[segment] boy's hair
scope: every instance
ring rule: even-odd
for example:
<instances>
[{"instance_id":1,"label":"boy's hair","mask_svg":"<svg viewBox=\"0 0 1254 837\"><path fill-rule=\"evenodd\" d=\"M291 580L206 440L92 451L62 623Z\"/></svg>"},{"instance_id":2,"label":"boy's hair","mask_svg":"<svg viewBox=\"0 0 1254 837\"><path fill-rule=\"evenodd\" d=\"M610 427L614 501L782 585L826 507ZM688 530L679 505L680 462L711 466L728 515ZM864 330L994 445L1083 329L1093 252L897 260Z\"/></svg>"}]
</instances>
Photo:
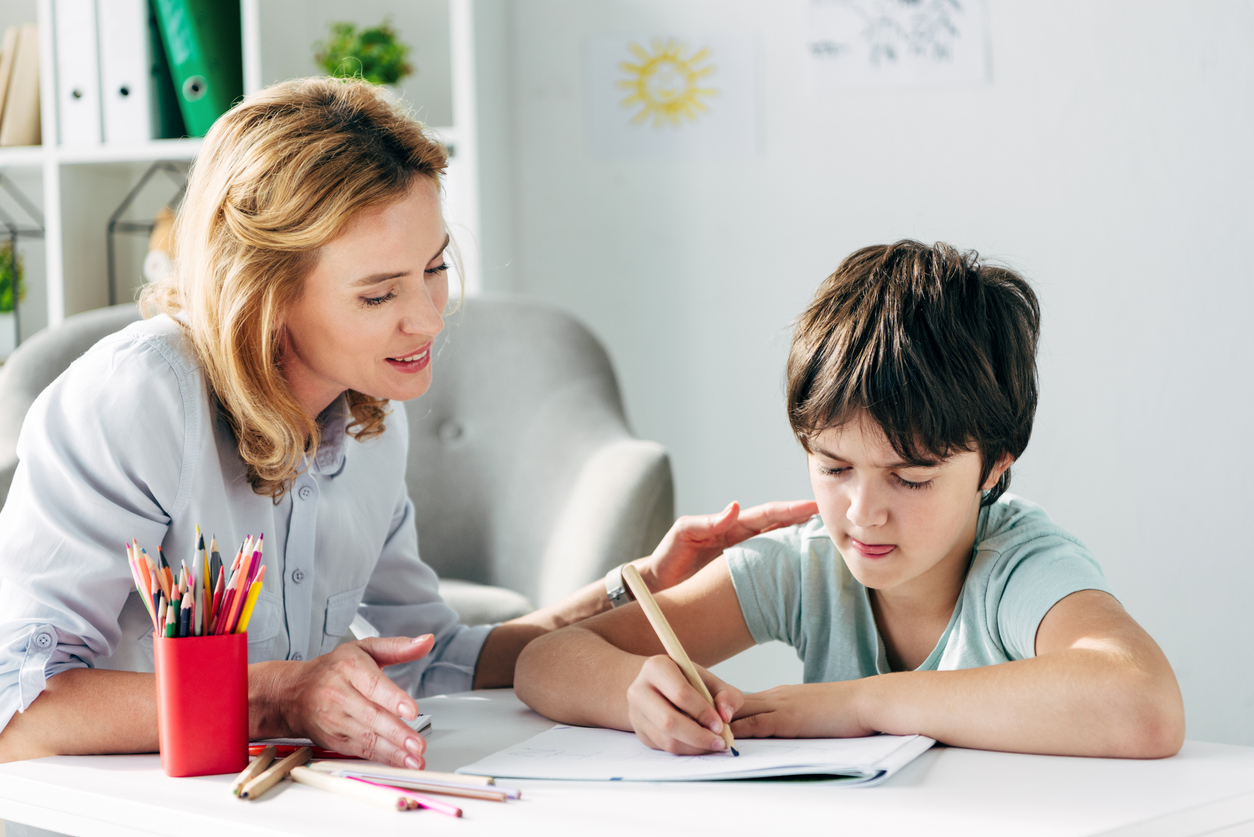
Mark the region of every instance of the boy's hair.
<instances>
[{"instance_id":1,"label":"boy's hair","mask_svg":"<svg viewBox=\"0 0 1254 837\"><path fill-rule=\"evenodd\" d=\"M931 247L908 239L893 244L867 247L850 254L822 284L796 324L787 367L787 401L791 428L808 453L814 437L828 428L843 425L865 411L885 433L895 452L908 462L933 464L961 451L978 451L982 457L981 485L1004 453L1017 458L1028 444L1038 397L1036 358L1040 316L1038 300L1026 280L1010 269L981 264L975 251L961 251L941 242ZM1009 467L981 501L989 505L1006 490L1010 481Z\"/></svg>"}]
</instances>

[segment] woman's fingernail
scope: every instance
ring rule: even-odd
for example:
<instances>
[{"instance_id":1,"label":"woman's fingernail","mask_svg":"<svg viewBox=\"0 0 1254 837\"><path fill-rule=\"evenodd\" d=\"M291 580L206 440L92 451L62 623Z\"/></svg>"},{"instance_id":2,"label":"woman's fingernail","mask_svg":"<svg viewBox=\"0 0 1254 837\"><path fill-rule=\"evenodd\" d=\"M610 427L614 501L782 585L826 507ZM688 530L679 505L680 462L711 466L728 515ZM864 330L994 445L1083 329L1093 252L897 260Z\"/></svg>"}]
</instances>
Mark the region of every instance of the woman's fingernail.
<instances>
[{"instance_id":1,"label":"woman's fingernail","mask_svg":"<svg viewBox=\"0 0 1254 837\"><path fill-rule=\"evenodd\" d=\"M412 713L409 707L406 703L402 702L397 704L397 714L405 718L409 718L413 717Z\"/></svg>"},{"instance_id":2,"label":"woman's fingernail","mask_svg":"<svg viewBox=\"0 0 1254 837\"><path fill-rule=\"evenodd\" d=\"M411 641L412 644L418 644L424 642L428 639L432 637L432 634L422 635L423 636L414 637Z\"/></svg>"},{"instance_id":3,"label":"woman's fingernail","mask_svg":"<svg viewBox=\"0 0 1254 837\"><path fill-rule=\"evenodd\" d=\"M407 757L405 761L406 766L411 769L417 770L421 769L421 764L417 758L411 757Z\"/></svg>"},{"instance_id":4,"label":"woman's fingernail","mask_svg":"<svg viewBox=\"0 0 1254 837\"><path fill-rule=\"evenodd\" d=\"M423 751L421 744L417 739L412 737L405 740L406 748L415 755L421 755Z\"/></svg>"}]
</instances>

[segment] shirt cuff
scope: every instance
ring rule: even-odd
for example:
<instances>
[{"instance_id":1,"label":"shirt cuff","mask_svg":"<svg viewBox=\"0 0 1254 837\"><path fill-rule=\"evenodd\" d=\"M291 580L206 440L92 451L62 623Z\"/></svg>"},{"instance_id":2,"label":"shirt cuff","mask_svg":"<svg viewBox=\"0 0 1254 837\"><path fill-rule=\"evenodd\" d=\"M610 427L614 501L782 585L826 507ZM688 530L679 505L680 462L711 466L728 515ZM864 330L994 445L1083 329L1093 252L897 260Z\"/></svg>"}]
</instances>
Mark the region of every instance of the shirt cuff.
<instances>
[{"instance_id":1,"label":"shirt cuff","mask_svg":"<svg viewBox=\"0 0 1254 837\"><path fill-rule=\"evenodd\" d=\"M48 674L47 670L49 661L57 648L57 633L50 624L31 625L28 633L13 640L4 656L8 665L0 665L0 730L6 726L16 712L24 712L45 688ZM16 661L16 668L11 667Z\"/></svg>"},{"instance_id":2,"label":"shirt cuff","mask_svg":"<svg viewBox=\"0 0 1254 837\"><path fill-rule=\"evenodd\" d=\"M494 625L483 625L471 627L458 625L445 641L437 643L428 656L415 662L391 668L387 672L393 681L416 697L463 692L472 690L475 670L482 647ZM417 684L412 682L416 673Z\"/></svg>"}]
</instances>

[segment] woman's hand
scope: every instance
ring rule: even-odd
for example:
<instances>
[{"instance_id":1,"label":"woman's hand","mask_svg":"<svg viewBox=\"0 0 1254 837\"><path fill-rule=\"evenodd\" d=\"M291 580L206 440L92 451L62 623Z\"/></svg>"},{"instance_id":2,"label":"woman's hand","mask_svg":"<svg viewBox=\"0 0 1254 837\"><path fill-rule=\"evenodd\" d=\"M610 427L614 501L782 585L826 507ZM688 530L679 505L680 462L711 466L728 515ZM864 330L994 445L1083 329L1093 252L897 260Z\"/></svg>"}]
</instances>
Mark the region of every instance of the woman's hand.
<instances>
[{"instance_id":1,"label":"woman's hand","mask_svg":"<svg viewBox=\"0 0 1254 837\"><path fill-rule=\"evenodd\" d=\"M690 684L678 666L668 656L656 656L648 658L627 691L629 720L639 739L649 747L683 755L703 754L726 749L721 734L723 725L731 720L744 699L742 693L699 666L697 670L713 696L717 710L709 705L702 694Z\"/></svg>"},{"instance_id":2,"label":"woman's hand","mask_svg":"<svg viewBox=\"0 0 1254 837\"><path fill-rule=\"evenodd\" d=\"M304 663L285 664L283 682L275 685L279 693L274 696L291 734L307 736L321 747L395 766L423 769L425 740L400 719L418 717L418 704L383 673L382 667L418 660L430 651L435 641L432 635L416 637L369 638L342 644L333 651Z\"/></svg>"},{"instance_id":3,"label":"woman's hand","mask_svg":"<svg viewBox=\"0 0 1254 837\"><path fill-rule=\"evenodd\" d=\"M742 511L737 502L732 502L720 513L711 515L683 516L677 519L651 556L635 563L650 588L654 592L669 588L689 578L729 547L767 531L804 522L818 512L817 504L812 500L765 503Z\"/></svg>"},{"instance_id":4,"label":"woman's hand","mask_svg":"<svg viewBox=\"0 0 1254 837\"><path fill-rule=\"evenodd\" d=\"M747 738L841 738L873 735L877 732L861 720L858 704L861 680L839 682L781 686L745 696L732 724L733 736Z\"/></svg>"}]
</instances>

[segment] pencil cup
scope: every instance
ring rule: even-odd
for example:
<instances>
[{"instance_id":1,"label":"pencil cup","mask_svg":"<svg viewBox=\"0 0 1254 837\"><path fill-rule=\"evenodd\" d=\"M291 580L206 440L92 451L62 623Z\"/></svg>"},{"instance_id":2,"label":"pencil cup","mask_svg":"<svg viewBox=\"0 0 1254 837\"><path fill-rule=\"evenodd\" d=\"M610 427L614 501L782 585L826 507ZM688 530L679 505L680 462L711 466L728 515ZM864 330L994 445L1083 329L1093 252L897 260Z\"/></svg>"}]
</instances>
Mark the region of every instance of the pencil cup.
<instances>
[{"instance_id":1,"label":"pencil cup","mask_svg":"<svg viewBox=\"0 0 1254 837\"><path fill-rule=\"evenodd\" d=\"M154 636L154 645L160 754L162 767L168 776L181 777L240 772L248 763L248 716L247 633L194 637L172 638Z\"/></svg>"}]
</instances>

